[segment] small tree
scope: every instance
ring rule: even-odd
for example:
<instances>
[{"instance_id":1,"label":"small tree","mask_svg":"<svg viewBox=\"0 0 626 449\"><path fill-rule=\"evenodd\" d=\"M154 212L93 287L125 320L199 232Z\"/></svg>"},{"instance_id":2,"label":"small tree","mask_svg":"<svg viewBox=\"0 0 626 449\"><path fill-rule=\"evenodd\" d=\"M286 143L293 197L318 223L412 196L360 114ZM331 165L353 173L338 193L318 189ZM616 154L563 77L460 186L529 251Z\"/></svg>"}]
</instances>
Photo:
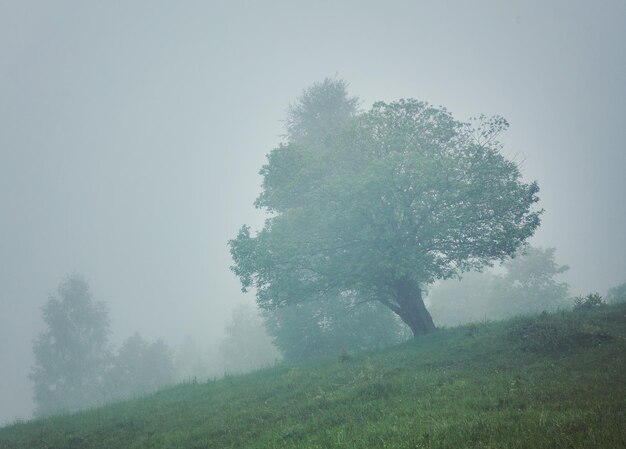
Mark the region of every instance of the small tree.
<instances>
[{"instance_id":1,"label":"small tree","mask_svg":"<svg viewBox=\"0 0 626 449\"><path fill-rule=\"evenodd\" d=\"M398 315L416 336L436 329L423 301L422 289L437 279L447 279L469 270L481 268L511 255L532 235L539 224L540 211L534 210L538 190L537 183L523 183L517 165L500 155L497 135L508 126L503 118L482 119L477 128L455 121L447 111L415 100L403 100L393 103L376 103L370 112L356 117L320 144L313 145L304 140L280 146L268 155L268 163L262 168L263 190L255 204L271 214L263 229L254 236L246 225L229 244L234 263L233 270L241 280L244 290L255 286L259 306L269 309L292 303L351 293L363 300L377 300Z\"/></svg>"},{"instance_id":2,"label":"small tree","mask_svg":"<svg viewBox=\"0 0 626 449\"><path fill-rule=\"evenodd\" d=\"M213 373L215 368L214 363L216 359L215 354L212 354L214 347L202 345L193 337L189 335L176 346L174 356L174 364L176 372L176 379L183 381L188 381L192 379L196 379L207 378L211 375L218 375L222 373Z\"/></svg>"},{"instance_id":3,"label":"small tree","mask_svg":"<svg viewBox=\"0 0 626 449\"><path fill-rule=\"evenodd\" d=\"M35 365L30 376L34 384L34 399L37 406L36 415L43 416L61 412L68 412L95 405L104 400L102 384L108 357L107 341L109 332L109 323L108 310L105 304L94 299L84 278L74 273L65 279L60 285L56 294L51 296L43 308L43 315L47 330L38 336L33 346Z\"/></svg>"},{"instance_id":4,"label":"small tree","mask_svg":"<svg viewBox=\"0 0 626 449\"><path fill-rule=\"evenodd\" d=\"M174 367L171 352L161 339L150 344L137 333L125 340L118 352L112 360L112 365L107 375L106 380L108 399L114 399L127 398L147 393L174 382Z\"/></svg>"},{"instance_id":5,"label":"small tree","mask_svg":"<svg viewBox=\"0 0 626 449\"><path fill-rule=\"evenodd\" d=\"M592 293L585 296L579 296L574 298L574 302L573 309L579 311L590 310L601 306L605 304L603 298L597 293Z\"/></svg>"},{"instance_id":6,"label":"small tree","mask_svg":"<svg viewBox=\"0 0 626 449\"><path fill-rule=\"evenodd\" d=\"M505 273L496 278L490 305L495 317L504 317L512 315L534 313L545 311L552 311L569 306L569 285L564 282L558 282L557 277L569 269L568 265L559 265L555 259L555 248L545 248L527 246L515 257L504 262Z\"/></svg>"},{"instance_id":7,"label":"small tree","mask_svg":"<svg viewBox=\"0 0 626 449\"><path fill-rule=\"evenodd\" d=\"M245 304L240 304L233 310L230 323L225 327L225 336L218 347L219 353L220 365L225 373L242 373L273 364L279 359L280 355L267 333L262 320L255 308Z\"/></svg>"}]
</instances>

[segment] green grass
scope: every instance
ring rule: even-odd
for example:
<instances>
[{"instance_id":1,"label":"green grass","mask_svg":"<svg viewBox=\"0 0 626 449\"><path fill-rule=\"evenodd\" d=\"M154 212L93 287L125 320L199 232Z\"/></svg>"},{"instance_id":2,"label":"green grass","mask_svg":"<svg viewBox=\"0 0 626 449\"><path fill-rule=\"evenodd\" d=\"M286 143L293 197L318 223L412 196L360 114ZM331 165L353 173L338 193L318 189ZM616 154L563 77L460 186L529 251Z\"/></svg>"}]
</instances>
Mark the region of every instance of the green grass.
<instances>
[{"instance_id":1,"label":"green grass","mask_svg":"<svg viewBox=\"0 0 626 449\"><path fill-rule=\"evenodd\" d=\"M626 303L583 312L570 312L516 319L495 323L483 323L439 331L391 349L356 355L342 363L338 353L332 359L293 366L282 365L248 374L205 383L178 385L150 396L71 415L20 423L0 429L0 448L199 448L582 448L626 448Z\"/></svg>"}]
</instances>

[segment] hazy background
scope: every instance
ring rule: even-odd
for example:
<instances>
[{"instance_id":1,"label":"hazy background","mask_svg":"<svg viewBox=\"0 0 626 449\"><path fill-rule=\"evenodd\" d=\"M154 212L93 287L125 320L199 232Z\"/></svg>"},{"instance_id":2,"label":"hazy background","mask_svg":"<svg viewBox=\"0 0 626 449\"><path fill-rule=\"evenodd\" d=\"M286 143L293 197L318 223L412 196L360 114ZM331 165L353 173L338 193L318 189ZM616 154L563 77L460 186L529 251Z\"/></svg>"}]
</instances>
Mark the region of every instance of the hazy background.
<instances>
[{"instance_id":1,"label":"hazy background","mask_svg":"<svg viewBox=\"0 0 626 449\"><path fill-rule=\"evenodd\" d=\"M557 261L572 266L564 278L576 293L601 292L626 280L626 125L626 3L622 1L462 1L170 2L0 1L0 425L32 412L30 373L32 340L42 327L41 307L65 275L75 270L88 277L95 297L109 303L114 344L138 331L148 339L161 338L174 345L188 335L208 342L219 338L232 308L243 298L237 279L229 272L230 258L226 244L243 223L259 226L262 218L251 205L260 189L258 171L266 155L280 140L286 108L306 87L330 75L345 78L366 109L373 101L412 97L443 105L461 120L480 113L502 115L510 121L506 152L521 162L526 179L539 181L544 223L531 243L557 247Z\"/></svg>"}]
</instances>

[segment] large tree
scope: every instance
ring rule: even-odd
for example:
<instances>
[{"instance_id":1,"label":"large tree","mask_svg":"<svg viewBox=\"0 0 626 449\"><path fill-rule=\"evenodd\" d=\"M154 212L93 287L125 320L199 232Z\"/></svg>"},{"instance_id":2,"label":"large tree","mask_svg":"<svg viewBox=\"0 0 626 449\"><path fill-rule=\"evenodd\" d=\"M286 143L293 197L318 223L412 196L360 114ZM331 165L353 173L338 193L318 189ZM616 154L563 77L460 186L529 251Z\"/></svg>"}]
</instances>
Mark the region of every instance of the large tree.
<instances>
[{"instance_id":1,"label":"large tree","mask_svg":"<svg viewBox=\"0 0 626 449\"><path fill-rule=\"evenodd\" d=\"M287 360L297 360L338 354L342 349L358 350L384 347L398 342L403 336L403 328L392 312L377 302L364 302L352 294L348 295L344 293L324 295L317 300L309 300L273 310L266 310L263 315L274 342ZM346 82L340 79L327 78L304 90L302 94L287 110L287 141L292 144L306 146L311 152L330 144L340 134L347 123L357 115L359 99L349 95Z\"/></svg>"},{"instance_id":2,"label":"large tree","mask_svg":"<svg viewBox=\"0 0 626 449\"><path fill-rule=\"evenodd\" d=\"M233 271L240 277L244 290L255 286L259 305L269 309L294 302L312 300L348 292L364 300L377 300L395 312L417 336L436 328L422 298L422 288L437 279L446 279L472 269L478 269L509 256L532 234L539 224L540 211L535 210L538 188L537 183L524 183L517 165L501 155L497 135L508 126L503 118L481 119L476 127L456 121L445 109L432 107L426 103L410 99L391 103L377 102L371 110L350 120L321 144L310 144L305 141L283 144L268 155L268 163L262 168L263 190L255 204L270 213L263 229L253 236L246 225L229 244L234 261Z\"/></svg>"},{"instance_id":3,"label":"large tree","mask_svg":"<svg viewBox=\"0 0 626 449\"><path fill-rule=\"evenodd\" d=\"M42 416L54 413L72 411L98 404L105 399L102 387L103 377L109 357L108 345L109 323L108 310L105 304L94 299L90 291L88 284L82 276L74 274L66 278L60 285L56 294L51 296L43 308L43 316L47 329L38 336L33 346L35 365L30 376L34 383L34 398L37 405L37 414Z\"/></svg>"}]
</instances>

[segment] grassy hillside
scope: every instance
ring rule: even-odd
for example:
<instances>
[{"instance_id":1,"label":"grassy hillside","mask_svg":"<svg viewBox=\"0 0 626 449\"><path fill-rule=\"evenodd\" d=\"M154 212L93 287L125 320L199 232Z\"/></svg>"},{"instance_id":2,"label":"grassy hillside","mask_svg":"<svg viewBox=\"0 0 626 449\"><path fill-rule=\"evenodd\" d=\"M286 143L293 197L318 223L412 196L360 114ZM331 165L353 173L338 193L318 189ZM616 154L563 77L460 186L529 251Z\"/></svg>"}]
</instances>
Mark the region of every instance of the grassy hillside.
<instances>
[{"instance_id":1,"label":"grassy hillside","mask_svg":"<svg viewBox=\"0 0 626 449\"><path fill-rule=\"evenodd\" d=\"M76 414L19 424L0 429L0 448L423 448L626 448L626 304L619 304L585 312L569 312L442 330L391 349L358 355L341 362L338 356L325 361L294 366L281 366L223 380L180 385L140 399Z\"/></svg>"}]
</instances>

